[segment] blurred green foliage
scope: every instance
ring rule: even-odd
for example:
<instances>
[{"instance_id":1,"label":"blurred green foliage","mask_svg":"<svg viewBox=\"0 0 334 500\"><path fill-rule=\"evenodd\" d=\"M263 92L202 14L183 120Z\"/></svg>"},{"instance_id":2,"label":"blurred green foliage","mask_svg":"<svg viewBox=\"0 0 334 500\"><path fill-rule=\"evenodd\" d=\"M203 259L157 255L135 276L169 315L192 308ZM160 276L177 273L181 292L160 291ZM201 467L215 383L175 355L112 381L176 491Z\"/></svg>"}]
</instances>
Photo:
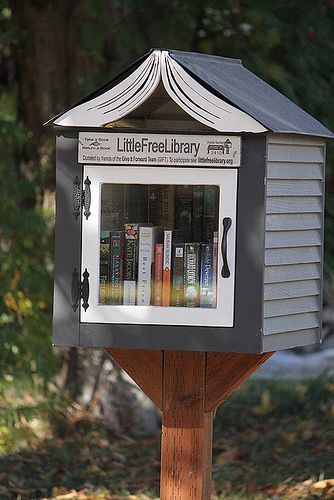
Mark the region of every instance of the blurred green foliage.
<instances>
[{"instance_id":1,"label":"blurred green foliage","mask_svg":"<svg viewBox=\"0 0 334 500\"><path fill-rule=\"evenodd\" d=\"M330 0L278 0L274 2L263 0L185 0L171 0L168 5L162 0L125 0L119 3L106 0L83 0L81 14L85 19L82 42L87 53L96 62L93 72L83 80L79 94L83 95L113 76L135 59L153 47L164 47L210 53L243 59L244 64L330 128L334 130L334 2ZM39 145L38 165L36 158L29 157L29 144L33 139L18 108L19 72L12 55L22 41L12 17L9 0L0 0L0 163L1 187L0 232L0 340L1 351L0 374L32 374L37 371L46 381L60 368L51 348L51 322L53 215L50 203L45 203L46 181L53 178L48 165L52 164L53 147L47 138ZM334 181L333 146L328 148L328 171L326 221L326 260L334 269Z\"/></svg>"}]
</instances>

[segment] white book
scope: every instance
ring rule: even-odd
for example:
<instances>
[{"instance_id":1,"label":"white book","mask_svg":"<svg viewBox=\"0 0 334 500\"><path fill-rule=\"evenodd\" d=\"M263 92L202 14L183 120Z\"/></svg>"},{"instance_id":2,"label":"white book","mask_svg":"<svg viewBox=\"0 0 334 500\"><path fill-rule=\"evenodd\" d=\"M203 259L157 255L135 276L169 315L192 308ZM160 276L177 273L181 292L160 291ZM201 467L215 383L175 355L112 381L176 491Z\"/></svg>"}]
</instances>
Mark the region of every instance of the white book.
<instances>
[{"instance_id":1,"label":"white book","mask_svg":"<svg viewBox=\"0 0 334 500\"><path fill-rule=\"evenodd\" d=\"M144 226L139 228L139 244L138 267L137 297L137 305L150 305L151 301L152 283L152 270L154 259L154 245L157 241L162 231L160 227L146 227Z\"/></svg>"}]
</instances>

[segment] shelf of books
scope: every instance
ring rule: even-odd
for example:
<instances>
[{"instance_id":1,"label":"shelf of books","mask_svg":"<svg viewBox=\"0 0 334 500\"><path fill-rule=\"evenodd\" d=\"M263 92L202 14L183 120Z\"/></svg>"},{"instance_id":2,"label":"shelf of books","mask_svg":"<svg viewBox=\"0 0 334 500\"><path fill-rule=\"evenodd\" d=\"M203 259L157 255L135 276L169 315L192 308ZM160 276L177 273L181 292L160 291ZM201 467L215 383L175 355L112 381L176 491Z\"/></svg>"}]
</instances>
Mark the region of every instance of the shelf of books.
<instances>
[{"instance_id":1,"label":"shelf of books","mask_svg":"<svg viewBox=\"0 0 334 500\"><path fill-rule=\"evenodd\" d=\"M122 184L105 183L101 184L101 216L99 278L99 305L122 305L164 307L216 308L217 286L219 191L219 186L212 185Z\"/></svg>"}]
</instances>

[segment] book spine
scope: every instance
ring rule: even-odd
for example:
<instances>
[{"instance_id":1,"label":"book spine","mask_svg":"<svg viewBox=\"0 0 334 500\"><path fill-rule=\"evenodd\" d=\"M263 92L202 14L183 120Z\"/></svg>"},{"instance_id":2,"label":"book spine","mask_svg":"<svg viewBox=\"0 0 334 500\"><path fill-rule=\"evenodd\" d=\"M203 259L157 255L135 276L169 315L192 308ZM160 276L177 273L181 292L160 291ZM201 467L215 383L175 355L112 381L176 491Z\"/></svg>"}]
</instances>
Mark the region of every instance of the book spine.
<instances>
[{"instance_id":1,"label":"book spine","mask_svg":"<svg viewBox=\"0 0 334 500\"><path fill-rule=\"evenodd\" d=\"M172 277L171 300L171 305L178 307L182 307L184 304L184 244L180 243L175 243L172 247Z\"/></svg>"},{"instance_id":2,"label":"book spine","mask_svg":"<svg viewBox=\"0 0 334 500\"><path fill-rule=\"evenodd\" d=\"M110 237L110 272L111 294L111 304L123 304L123 279L124 257L124 231L112 231Z\"/></svg>"},{"instance_id":3,"label":"book spine","mask_svg":"<svg viewBox=\"0 0 334 500\"><path fill-rule=\"evenodd\" d=\"M138 252L138 224L126 224L125 227L124 254L124 279L123 302L124 305L135 305L136 301L136 286L137 274Z\"/></svg>"},{"instance_id":4,"label":"book spine","mask_svg":"<svg viewBox=\"0 0 334 500\"><path fill-rule=\"evenodd\" d=\"M162 304L163 269L163 243L156 243L154 246L154 279L153 294L153 298L152 302L154 306L161 306Z\"/></svg>"},{"instance_id":5,"label":"book spine","mask_svg":"<svg viewBox=\"0 0 334 500\"><path fill-rule=\"evenodd\" d=\"M212 308L213 282L213 243L205 243L201 245L201 260L200 283L200 307L207 308Z\"/></svg>"},{"instance_id":6,"label":"book spine","mask_svg":"<svg viewBox=\"0 0 334 500\"><path fill-rule=\"evenodd\" d=\"M200 271L199 273L200 263L200 243L186 243L185 246L184 278L184 307L199 307L200 303L200 292L199 279Z\"/></svg>"},{"instance_id":7,"label":"book spine","mask_svg":"<svg viewBox=\"0 0 334 500\"><path fill-rule=\"evenodd\" d=\"M178 240L183 242L187 242L191 241L192 233L192 216L193 194L193 190L192 186L186 185L176 185L175 188L175 227Z\"/></svg>"},{"instance_id":8,"label":"book spine","mask_svg":"<svg viewBox=\"0 0 334 500\"><path fill-rule=\"evenodd\" d=\"M212 307L215 308L217 307L217 283L218 275L217 277L218 261L218 231L214 231L213 238L213 261L212 265L213 283L212 303Z\"/></svg>"},{"instance_id":9,"label":"book spine","mask_svg":"<svg viewBox=\"0 0 334 500\"><path fill-rule=\"evenodd\" d=\"M192 226L192 241L197 242L201 242L203 239L203 203L204 193L203 186L193 186L193 203Z\"/></svg>"},{"instance_id":10,"label":"book spine","mask_svg":"<svg viewBox=\"0 0 334 500\"><path fill-rule=\"evenodd\" d=\"M164 241L163 264L163 279L162 302L162 306L168 307L170 304L170 299L171 263L172 238L172 230L164 230Z\"/></svg>"},{"instance_id":11,"label":"book spine","mask_svg":"<svg viewBox=\"0 0 334 500\"><path fill-rule=\"evenodd\" d=\"M100 257L99 280L99 304L106 305L110 303L110 295L109 272L109 252L110 244L109 246L110 233L107 231L101 231L100 236Z\"/></svg>"},{"instance_id":12,"label":"book spine","mask_svg":"<svg viewBox=\"0 0 334 500\"><path fill-rule=\"evenodd\" d=\"M213 234L217 229L218 198L218 189L216 186L212 186L206 185L204 188L203 213L203 241L211 243L213 242Z\"/></svg>"},{"instance_id":13,"label":"book spine","mask_svg":"<svg viewBox=\"0 0 334 500\"><path fill-rule=\"evenodd\" d=\"M139 243L138 266L138 274L137 297L137 305L150 305L151 297L151 277L152 259L153 237L153 228L144 226L139 228Z\"/></svg>"}]
</instances>

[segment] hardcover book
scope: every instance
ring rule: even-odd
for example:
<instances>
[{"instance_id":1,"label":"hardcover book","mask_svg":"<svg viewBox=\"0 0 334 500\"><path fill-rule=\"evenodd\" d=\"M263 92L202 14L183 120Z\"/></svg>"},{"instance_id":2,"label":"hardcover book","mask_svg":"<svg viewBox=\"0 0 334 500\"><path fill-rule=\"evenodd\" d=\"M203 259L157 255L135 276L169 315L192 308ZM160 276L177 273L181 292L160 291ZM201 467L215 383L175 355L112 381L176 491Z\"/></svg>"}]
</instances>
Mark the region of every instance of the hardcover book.
<instances>
[{"instance_id":1,"label":"hardcover book","mask_svg":"<svg viewBox=\"0 0 334 500\"><path fill-rule=\"evenodd\" d=\"M192 231L193 229L192 240L195 242L201 242L203 239L203 211L204 191L203 186L199 185L198 187L196 184L193 188L193 202L192 225Z\"/></svg>"},{"instance_id":2,"label":"hardcover book","mask_svg":"<svg viewBox=\"0 0 334 500\"><path fill-rule=\"evenodd\" d=\"M217 279L218 257L218 231L214 231L213 238L213 267L212 265L213 271L212 270L213 278L213 286L212 303L212 307L215 308L217 307Z\"/></svg>"},{"instance_id":3,"label":"hardcover book","mask_svg":"<svg viewBox=\"0 0 334 500\"><path fill-rule=\"evenodd\" d=\"M107 231L101 231L100 236L100 257L99 280L99 304L106 305L110 303L110 296L109 273L109 245L110 233Z\"/></svg>"},{"instance_id":4,"label":"hardcover book","mask_svg":"<svg viewBox=\"0 0 334 500\"><path fill-rule=\"evenodd\" d=\"M154 258L154 246L155 242L158 242L162 235L162 229L159 227L153 227L141 226L139 229L139 244L138 267L137 303L137 305L150 305L152 292L152 269Z\"/></svg>"},{"instance_id":5,"label":"hardcover book","mask_svg":"<svg viewBox=\"0 0 334 500\"><path fill-rule=\"evenodd\" d=\"M136 305L136 287L137 275L138 253L138 239L139 225L133 223L131 224L125 224L124 255L124 277L123 300L123 305Z\"/></svg>"},{"instance_id":6,"label":"hardcover book","mask_svg":"<svg viewBox=\"0 0 334 500\"><path fill-rule=\"evenodd\" d=\"M200 307L207 308L212 308L213 290L213 243L202 243L201 246L201 258L200 281Z\"/></svg>"},{"instance_id":7,"label":"hardcover book","mask_svg":"<svg viewBox=\"0 0 334 500\"><path fill-rule=\"evenodd\" d=\"M149 185L149 222L155 225L160 226L171 229L174 227L174 186L170 185Z\"/></svg>"},{"instance_id":8,"label":"hardcover book","mask_svg":"<svg viewBox=\"0 0 334 500\"><path fill-rule=\"evenodd\" d=\"M162 306L168 307L170 304L170 299L171 277L171 261L172 239L172 230L164 230L164 238L163 261L163 279L162 302Z\"/></svg>"},{"instance_id":9,"label":"hardcover book","mask_svg":"<svg viewBox=\"0 0 334 500\"><path fill-rule=\"evenodd\" d=\"M215 186L206 185L204 188L203 215L203 242L213 242L213 233L218 229L217 225L218 219L218 202L219 188Z\"/></svg>"},{"instance_id":10,"label":"hardcover book","mask_svg":"<svg viewBox=\"0 0 334 500\"><path fill-rule=\"evenodd\" d=\"M110 236L110 273L111 295L111 304L123 304L123 283L124 261L124 231L111 231Z\"/></svg>"},{"instance_id":11,"label":"hardcover book","mask_svg":"<svg viewBox=\"0 0 334 500\"><path fill-rule=\"evenodd\" d=\"M153 295L152 304L155 306L162 306L162 300L163 266L163 243L156 243L154 246L154 264L153 291Z\"/></svg>"},{"instance_id":12,"label":"hardcover book","mask_svg":"<svg viewBox=\"0 0 334 500\"><path fill-rule=\"evenodd\" d=\"M175 228L178 240L183 242L187 242L191 241L192 235L192 218L193 196L193 187L189 185L175 185Z\"/></svg>"},{"instance_id":13,"label":"hardcover book","mask_svg":"<svg viewBox=\"0 0 334 500\"><path fill-rule=\"evenodd\" d=\"M172 277L171 298L171 302L172 306L181 307L184 305L184 243L173 243L172 248Z\"/></svg>"},{"instance_id":14,"label":"hardcover book","mask_svg":"<svg viewBox=\"0 0 334 500\"><path fill-rule=\"evenodd\" d=\"M184 307L199 307L200 303L200 285L199 281L200 273L200 243L185 243L184 272Z\"/></svg>"}]
</instances>

